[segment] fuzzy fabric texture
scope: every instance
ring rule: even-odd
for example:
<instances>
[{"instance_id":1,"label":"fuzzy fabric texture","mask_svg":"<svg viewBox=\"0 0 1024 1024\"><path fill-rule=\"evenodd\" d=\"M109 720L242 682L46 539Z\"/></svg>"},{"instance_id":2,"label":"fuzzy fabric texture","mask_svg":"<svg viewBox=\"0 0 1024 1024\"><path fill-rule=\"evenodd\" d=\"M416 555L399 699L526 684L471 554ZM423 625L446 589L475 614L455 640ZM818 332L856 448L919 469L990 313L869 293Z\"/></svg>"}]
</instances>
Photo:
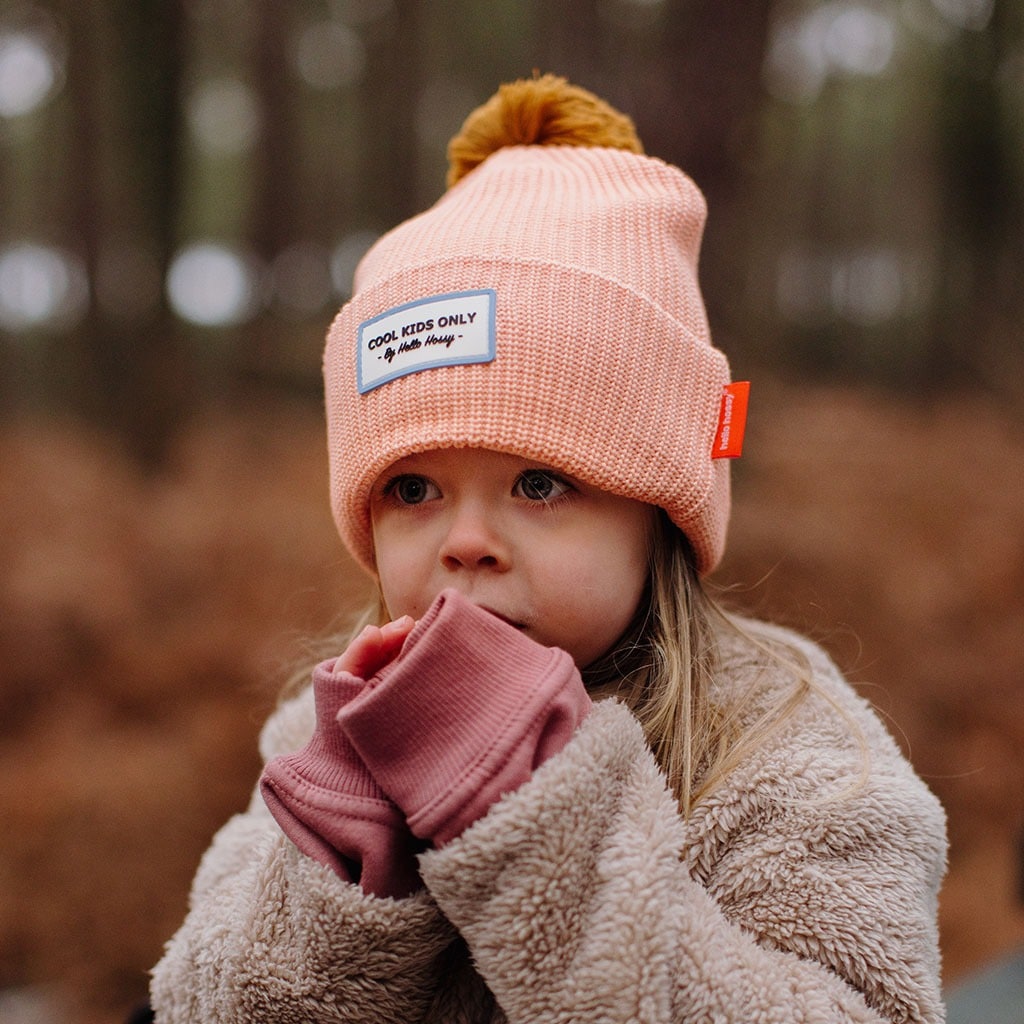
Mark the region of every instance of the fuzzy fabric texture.
<instances>
[{"instance_id":1,"label":"fuzzy fabric texture","mask_svg":"<svg viewBox=\"0 0 1024 1024\"><path fill-rule=\"evenodd\" d=\"M152 998L159 1024L194 1022L298 1024L302 1022L468 1024L545 1022L788 1024L795 1021L943 1021L935 910L946 854L944 813L866 704L852 691L823 653L809 642L781 633L811 664L819 685L790 720L683 821L631 713L613 700L597 704L567 746L448 845L419 856L424 889L400 900L371 897L303 854L282 834L259 797L219 833L196 875L188 917L153 973ZM739 636L722 637L722 697L754 689L751 716L777 704L792 685L789 676ZM283 705L264 730L261 746L265 758L302 746L313 731L314 711L310 693Z\"/></svg>"}]
</instances>

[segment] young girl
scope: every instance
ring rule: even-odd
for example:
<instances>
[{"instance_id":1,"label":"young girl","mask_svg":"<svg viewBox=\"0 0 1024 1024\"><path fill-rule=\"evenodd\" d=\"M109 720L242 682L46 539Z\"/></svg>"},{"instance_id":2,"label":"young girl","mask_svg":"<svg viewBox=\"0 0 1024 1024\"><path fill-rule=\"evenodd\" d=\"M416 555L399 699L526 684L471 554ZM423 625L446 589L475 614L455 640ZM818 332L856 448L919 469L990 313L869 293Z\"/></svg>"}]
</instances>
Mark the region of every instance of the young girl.
<instances>
[{"instance_id":1,"label":"young girl","mask_svg":"<svg viewBox=\"0 0 1024 1024\"><path fill-rule=\"evenodd\" d=\"M157 1022L467 1022L744 1022L942 1020L935 903L945 858L944 814L877 720L819 649L796 635L719 611L700 586L721 556L729 507L728 461L742 423L724 356L711 345L696 275L705 201L682 171L643 155L629 119L560 79L544 77L504 87L453 139L450 189L436 205L383 237L360 264L355 293L328 333L325 374L333 514L349 550L380 586L379 616L270 718L260 741L267 764L251 807L226 825L201 863L186 920L155 970L152 995Z\"/></svg>"}]
</instances>

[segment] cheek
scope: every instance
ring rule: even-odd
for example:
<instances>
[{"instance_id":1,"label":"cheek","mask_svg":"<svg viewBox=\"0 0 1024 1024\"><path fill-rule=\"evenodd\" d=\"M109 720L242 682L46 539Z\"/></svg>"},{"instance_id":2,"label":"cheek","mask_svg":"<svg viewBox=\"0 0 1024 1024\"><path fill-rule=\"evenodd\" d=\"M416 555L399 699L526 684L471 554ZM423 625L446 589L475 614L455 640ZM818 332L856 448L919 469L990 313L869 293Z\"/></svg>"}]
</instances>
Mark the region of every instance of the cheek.
<instances>
[{"instance_id":1,"label":"cheek","mask_svg":"<svg viewBox=\"0 0 1024 1024\"><path fill-rule=\"evenodd\" d=\"M576 573L564 573L559 578L561 600L554 614L560 616L567 638L572 638L575 649L571 652L580 667L584 667L608 651L630 626L644 593L647 577L647 548L627 546L625 550L618 550L614 558L597 560L593 563L576 566Z\"/></svg>"},{"instance_id":2,"label":"cheek","mask_svg":"<svg viewBox=\"0 0 1024 1024\"><path fill-rule=\"evenodd\" d=\"M408 614L415 619L420 619L429 603L422 600L422 588L418 588L408 573L397 570L395 566L378 561L377 578L381 596L386 610L392 620Z\"/></svg>"},{"instance_id":3,"label":"cheek","mask_svg":"<svg viewBox=\"0 0 1024 1024\"><path fill-rule=\"evenodd\" d=\"M611 640L616 640L631 622L644 593L649 571L648 535L643 526L633 522L620 534L622 541L613 549L614 555L604 569L604 604L611 630L617 634Z\"/></svg>"},{"instance_id":4,"label":"cheek","mask_svg":"<svg viewBox=\"0 0 1024 1024\"><path fill-rule=\"evenodd\" d=\"M623 567L623 571L603 580L604 591L601 603L608 639L613 643L624 632L633 619L644 592L646 580L646 572L637 567Z\"/></svg>"},{"instance_id":5,"label":"cheek","mask_svg":"<svg viewBox=\"0 0 1024 1024\"><path fill-rule=\"evenodd\" d=\"M388 612L394 618L407 614L418 620L426 612L442 585L438 578L437 542L431 530L401 528L393 529L389 523L374 527L376 578Z\"/></svg>"},{"instance_id":6,"label":"cheek","mask_svg":"<svg viewBox=\"0 0 1024 1024\"><path fill-rule=\"evenodd\" d=\"M409 557L400 535L396 536L386 528L380 528L375 524L373 533L375 550L375 560L377 580L388 609L396 616L404 613L397 608L405 602L404 592L409 582L412 568Z\"/></svg>"}]
</instances>

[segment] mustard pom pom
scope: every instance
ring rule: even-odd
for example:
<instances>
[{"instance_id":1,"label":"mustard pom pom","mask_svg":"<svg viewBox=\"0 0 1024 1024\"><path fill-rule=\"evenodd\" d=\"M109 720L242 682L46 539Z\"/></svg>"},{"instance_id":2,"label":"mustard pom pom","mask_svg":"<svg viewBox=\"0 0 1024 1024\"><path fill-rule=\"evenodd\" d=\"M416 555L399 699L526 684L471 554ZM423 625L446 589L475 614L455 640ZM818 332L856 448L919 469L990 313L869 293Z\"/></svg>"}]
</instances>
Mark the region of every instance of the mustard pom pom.
<instances>
[{"instance_id":1,"label":"mustard pom pom","mask_svg":"<svg viewBox=\"0 0 1024 1024\"><path fill-rule=\"evenodd\" d=\"M644 153L632 120L589 91L570 84L566 79L549 74L505 84L485 103L470 113L459 132L449 143L447 184L449 188L499 148L516 145L561 145L606 147Z\"/></svg>"}]
</instances>

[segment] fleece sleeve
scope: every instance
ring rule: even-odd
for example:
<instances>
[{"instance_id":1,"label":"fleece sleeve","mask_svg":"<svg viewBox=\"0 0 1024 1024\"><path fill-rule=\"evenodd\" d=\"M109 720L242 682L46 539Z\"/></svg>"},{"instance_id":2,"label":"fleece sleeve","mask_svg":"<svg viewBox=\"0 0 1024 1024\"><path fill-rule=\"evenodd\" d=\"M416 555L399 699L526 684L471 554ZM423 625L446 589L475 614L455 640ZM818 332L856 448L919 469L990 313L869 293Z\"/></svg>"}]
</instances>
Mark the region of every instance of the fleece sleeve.
<instances>
[{"instance_id":1,"label":"fleece sleeve","mask_svg":"<svg viewBox=\"0 0 1024 1024\"><path fill-rule=\"evenodd\" d=\"M151 998L158 1024L310 1024L373 1024L424 1019L445 975L456 935L423 889L404 900L371 896L304 854L284 835L256 792L248 810L226 823L205 855L193 884L189 913L152 973ZM288 736L285 747L294 745L295 736Z\"/></svg>"},{"instance_id":2,"label":"fleece sleeve","mask_svg":"<svg viewBox=\"0 0 1024 1024\"><path fill-rule=\"evenodd\" d=\"M569 745L456 840L421 856L421 875L440 907L468 942L474 961L511 1024L602 1022L768 1024L942 1020L935 935L935 893L944 855L944 825L938 804L898 758L887 758L857 793L785 807L771 800L776 785L766 776L759 787L708 801L704 822L683 822L634 718L615 701L598 704ZM782 758L781 772L812 769L796 755ZM690 863L687 854L695 849L707 863Z\"/></svg>"}]
</instances>

